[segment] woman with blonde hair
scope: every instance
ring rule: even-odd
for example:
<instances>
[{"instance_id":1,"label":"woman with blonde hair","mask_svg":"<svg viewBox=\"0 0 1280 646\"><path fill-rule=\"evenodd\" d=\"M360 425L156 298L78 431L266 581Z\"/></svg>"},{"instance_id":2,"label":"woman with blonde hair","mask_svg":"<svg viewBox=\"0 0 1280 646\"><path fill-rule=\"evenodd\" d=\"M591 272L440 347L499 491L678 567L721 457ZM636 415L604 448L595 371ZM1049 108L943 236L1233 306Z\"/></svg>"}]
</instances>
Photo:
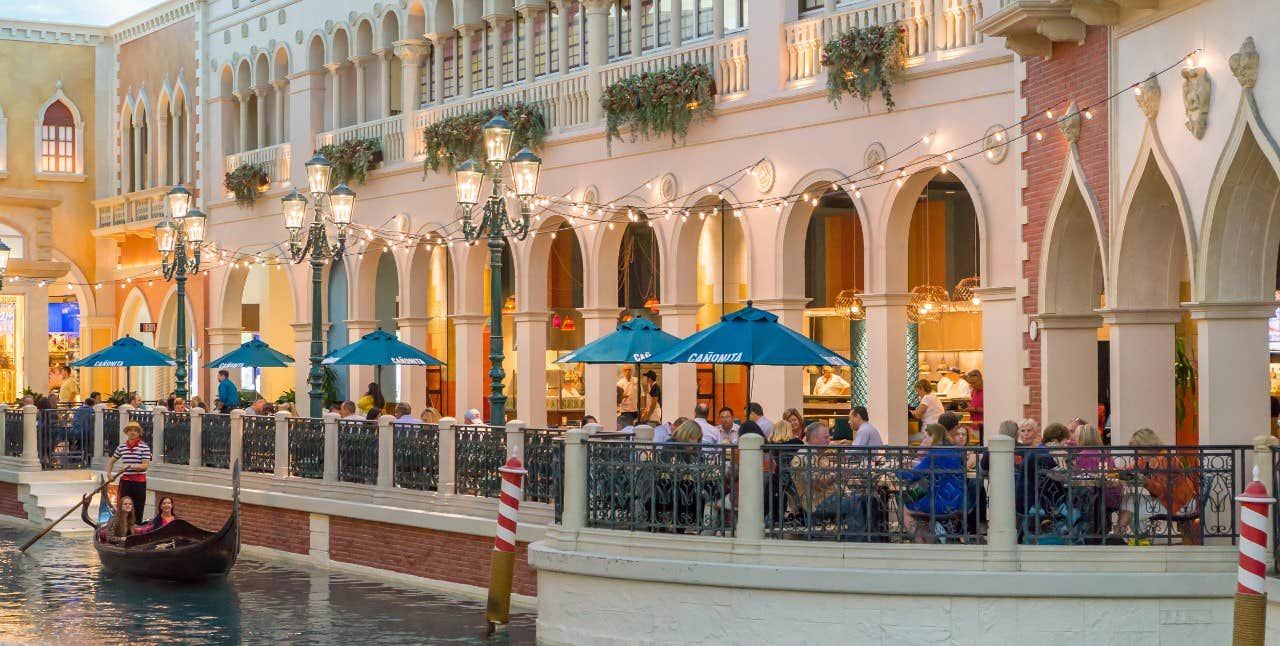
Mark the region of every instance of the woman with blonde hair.
<instances>
[{"instance_id":1,"label":"woman with blonde hair","mask_svg":"<svg viewBox=\"0 0 1280 646\"><path fill-rule=\"evenodd\" d=\"M804 428L803 419L798 410L794 408L787 408L783 412L777 424L775 424L768 439L769 444L803 444Z\"/></svg>"},{"instance_id":2,"label":"woman with blonde hair","mask_svg":"<svg viewBox=\"0 0 1280 646\"><path fill-rule=\"evenodd\" d=\"M1200 483L1197 464L1190 458L1180 459L1163 448L1163 443L1153 430L1143 427L1132 434L1128 445L1136 449L1132 469L1137 477L1126 489L1116 523L1121 531L1131 531L1131 540L1137 541L1142 527L1151 516L1162 515L1186 516L1195 514ZM1199 544L1201 540L1199 518L1177 522L1184 544Z\"/></svg>"},{"instance_id":3,"label":"woman with blonde hair","mask_svg":"<svg viewBox=\"0 0 1280 646\"><path fill-rule=\"evenodd\" d=\"M701 443L702 439L702 431L700 426L692 420L686 420L672 433L671 442L692 444Z\"/></svg>"}]
</instances>

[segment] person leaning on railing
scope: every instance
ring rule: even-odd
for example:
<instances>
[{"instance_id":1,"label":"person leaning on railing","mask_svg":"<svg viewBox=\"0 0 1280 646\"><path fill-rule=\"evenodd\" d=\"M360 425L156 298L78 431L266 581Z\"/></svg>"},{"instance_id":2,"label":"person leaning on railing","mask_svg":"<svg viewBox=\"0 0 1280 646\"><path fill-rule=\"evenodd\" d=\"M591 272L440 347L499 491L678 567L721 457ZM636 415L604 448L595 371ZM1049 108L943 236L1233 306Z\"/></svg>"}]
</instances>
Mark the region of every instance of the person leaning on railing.
<instances>
[{"instance_id":1,"label":"person leaning on railing","mask_svg":"<svg viewBox=\"0 0 1280 646\"><path fill-rule=\"evenodd\" d=\"M1132 526L1134 536L1140 534L1140 530L1152 516L1170 516L1188 519L1175 521L1185 544L1197 544L1201 543L1201 521L1197 514L1197 499L1201 485L1198 460L1193 457L1180 458L1163 446L1158 436L1150 429L1144 428L1134 432L1128 445L1137 448L1132 472L1135 483L1127 487L1117 521L1118 526L1126 529Z\"/></svg>"}]
</instances>

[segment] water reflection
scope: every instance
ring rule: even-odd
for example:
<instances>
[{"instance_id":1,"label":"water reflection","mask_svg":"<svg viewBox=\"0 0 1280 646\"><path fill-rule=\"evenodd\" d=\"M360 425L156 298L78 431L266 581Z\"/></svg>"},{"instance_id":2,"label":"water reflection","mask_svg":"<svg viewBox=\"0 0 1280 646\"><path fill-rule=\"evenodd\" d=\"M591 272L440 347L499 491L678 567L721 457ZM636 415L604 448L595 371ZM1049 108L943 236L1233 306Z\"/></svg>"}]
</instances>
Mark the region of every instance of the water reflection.
<instances>
[{"instance_id":1,"label":"water reflection","mask_svg":"<svg viewBox=\"0 0 1280 646\"><path fill-rule=\"evenodd\" d=\"M31 533L10 527L0 527L0 643L27 643L236 644L347 644L351 643L388 644L460 643L533 644L535 616L526 612L515 614L509 630L486 641L479 637L483 628L484 603L311 568L259 561L242 556L229 578L195 585L140 580L104 573L87 539L45 538L23 556L15 547Z\"/></svg>"}]
</instances>

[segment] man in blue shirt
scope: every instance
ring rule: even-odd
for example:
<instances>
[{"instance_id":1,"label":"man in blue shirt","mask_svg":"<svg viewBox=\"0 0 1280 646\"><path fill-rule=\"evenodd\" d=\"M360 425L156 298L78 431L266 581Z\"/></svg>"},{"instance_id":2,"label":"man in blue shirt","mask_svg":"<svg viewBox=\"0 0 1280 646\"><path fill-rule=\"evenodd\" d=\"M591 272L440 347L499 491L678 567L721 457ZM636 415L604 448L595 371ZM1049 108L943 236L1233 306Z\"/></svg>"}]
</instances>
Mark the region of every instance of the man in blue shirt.
<instances>
[{"instance_id":1,"label":"man in blue shirt","mask_svg":"<svg viewBox=\"0 0 1280 646\"><path fill-rule=\"evenodd\" d=\"M235 385L229 378L229 373L226 369L218 371L218 381L217 396L221 401L224 409L223 412L239 407L239 392Z\"/></svg>"}]
</instances>

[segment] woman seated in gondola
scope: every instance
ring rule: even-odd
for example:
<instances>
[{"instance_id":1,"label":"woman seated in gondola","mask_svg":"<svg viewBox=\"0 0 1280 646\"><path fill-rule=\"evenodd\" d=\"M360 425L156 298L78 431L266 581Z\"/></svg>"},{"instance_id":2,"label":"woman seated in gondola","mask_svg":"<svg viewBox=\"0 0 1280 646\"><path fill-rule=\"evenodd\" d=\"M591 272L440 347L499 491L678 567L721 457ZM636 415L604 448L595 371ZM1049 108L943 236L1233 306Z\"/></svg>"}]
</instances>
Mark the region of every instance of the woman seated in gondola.
<instances>
[{"instance_id":1,"label":"woman seated in gondola","mask_svg":"<svg viewBox=\"0 0 1280 646\"><path fill-rule=\"evenodd\" d=\"M107 523L98 530L101 541L117 544L123 544L127 538L135 533L134 512L133 500L126 496L120 496L112 517Z\"/></svg>"},{"instance_id":2,"label":"woman seated in gondola","mask_svg":"<svg viewBox=\"0 0 1280 646\"><path fill-rule=\"evenodd\" d=\"M157 505L159 510L154 518L147 523L136 527L134 533L139 534L157 530L167 525L171 522L176 519L173 499L169 496L162 496Z\"/></svg>"}]
</instances>

